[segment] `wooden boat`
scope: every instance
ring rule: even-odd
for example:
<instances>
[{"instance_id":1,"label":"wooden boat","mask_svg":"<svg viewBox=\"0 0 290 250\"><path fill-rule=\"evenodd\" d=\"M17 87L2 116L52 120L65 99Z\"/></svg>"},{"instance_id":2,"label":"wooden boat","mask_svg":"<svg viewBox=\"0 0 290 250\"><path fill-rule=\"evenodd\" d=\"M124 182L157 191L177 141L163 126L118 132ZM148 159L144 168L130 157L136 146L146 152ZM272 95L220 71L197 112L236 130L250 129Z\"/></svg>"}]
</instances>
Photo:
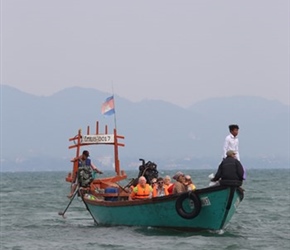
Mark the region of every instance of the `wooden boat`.
<instances>
[{"instance_id":1,"label":"wooden boat","mask_svg":"<svg viewBox=\"0 0 290 250\"><path fill-rule=\"evenodd\" d=\"M127 187L131 185L132 181L124 187L119 184L119 181L128 179L126 173L120 169L120 164L118 154L118 146L126 146L118 141L125 137L118 135L115 128L111 134L108 133L108 128L106 125L104 133L99 133L99 123L96 122L96 132L91 135L89 126L85 135L79 130L77 135L69 139L72 144L68 149L76 149L76 157L80 156L80 148L85 146L100 145L110 145L114 147L115 175L110 177L94 179L88 186L78 187L70 201L69 205L77 193L80 197L97 225L113 226L114 225L162 227L184 230L219 230L223 229L227 226L244 196L242 187L240 188L241 183L236 181L221 181L220 185L216 186L207 187L188 192L158 197L139 200L129 200L130 192ZM72 171L65 180L73 184L77 178L78 168L78 163L75 160ZM58 214L64 215L68 207L63 212Z\"/></svg>"}]
</instances>

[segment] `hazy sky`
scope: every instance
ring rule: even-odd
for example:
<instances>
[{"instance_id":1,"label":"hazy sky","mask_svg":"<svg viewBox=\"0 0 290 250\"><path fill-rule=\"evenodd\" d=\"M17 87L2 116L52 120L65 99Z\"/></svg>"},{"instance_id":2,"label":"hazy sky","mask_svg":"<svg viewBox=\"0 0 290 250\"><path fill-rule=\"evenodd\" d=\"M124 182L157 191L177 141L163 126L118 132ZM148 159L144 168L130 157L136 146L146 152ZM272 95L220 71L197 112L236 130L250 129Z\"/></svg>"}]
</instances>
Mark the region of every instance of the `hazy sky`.
<instances>
[{"instance_id":1,"label":"hazy sky","mask_svg":"<svg viewBox=\"0 0 290 250\"><path fill-rule=\"evenodd\" d=\"M160 99L186 107L197 101L213 97L240 95L254 95L277 100L290 105L289 96L289 0L246 0L242 1L224 0L120 0L113 1L83 0L1 0L1 84L9 85L29 93L40 95L50 95L67 87L78 86L93 88L112 93L112 84L115 94L133 101L139 101L143 99Z\"/></svg>"}]
</instances>

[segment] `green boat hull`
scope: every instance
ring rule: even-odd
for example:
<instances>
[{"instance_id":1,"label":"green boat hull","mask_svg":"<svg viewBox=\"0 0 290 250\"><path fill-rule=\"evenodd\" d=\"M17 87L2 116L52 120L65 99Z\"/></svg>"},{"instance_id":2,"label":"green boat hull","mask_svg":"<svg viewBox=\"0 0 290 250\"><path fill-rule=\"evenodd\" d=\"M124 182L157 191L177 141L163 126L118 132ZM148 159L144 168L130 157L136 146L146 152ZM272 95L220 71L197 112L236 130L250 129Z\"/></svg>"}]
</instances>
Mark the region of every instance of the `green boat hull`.
<instances>
[{"instance_id":1,"label":"green boat hull","mask_svg":"<svg viewBox=\"0 0 290 250\"><path fill-rule=\"evenodd\" d=\"M243 191L241 188L232 186L216 186L197 190L191 193L185 193L143 200L133 201L101 201L91 196L83 196L83 201L94 220L98 225L115 226L140 226L161 227L188 230L220 230L225 228L231 219L243 197ZM181 204L185 216L182 216L179 209ZM196 197L196 202L189 197Z\"/></svg>"}]
</instances>

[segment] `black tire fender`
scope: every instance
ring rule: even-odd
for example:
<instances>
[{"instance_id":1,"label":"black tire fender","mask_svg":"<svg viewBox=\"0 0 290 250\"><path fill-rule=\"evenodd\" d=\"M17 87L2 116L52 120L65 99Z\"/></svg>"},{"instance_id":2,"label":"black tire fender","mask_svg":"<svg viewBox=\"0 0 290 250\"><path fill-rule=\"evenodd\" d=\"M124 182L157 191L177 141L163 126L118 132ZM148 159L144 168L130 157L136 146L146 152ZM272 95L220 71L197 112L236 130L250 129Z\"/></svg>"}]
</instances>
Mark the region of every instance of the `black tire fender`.
<instances>
[{"instance_id":1,"label":"black tire fender","mask_svg":"<svg viewBox=\"0 0 290 250\"><path fill-rule=\"evenodd\" d=\"M183 218L188 219L192 219L196 217L200 212L201 208L201 202L199 198L195 193L191 191L192 192L187 192L180 195L176 201L175 206L177 213ZM185 199L189 199L193 202L194 206L193 210L190 212L186 212L183 207L183 203Z\"/></svg>"}]
</instances>

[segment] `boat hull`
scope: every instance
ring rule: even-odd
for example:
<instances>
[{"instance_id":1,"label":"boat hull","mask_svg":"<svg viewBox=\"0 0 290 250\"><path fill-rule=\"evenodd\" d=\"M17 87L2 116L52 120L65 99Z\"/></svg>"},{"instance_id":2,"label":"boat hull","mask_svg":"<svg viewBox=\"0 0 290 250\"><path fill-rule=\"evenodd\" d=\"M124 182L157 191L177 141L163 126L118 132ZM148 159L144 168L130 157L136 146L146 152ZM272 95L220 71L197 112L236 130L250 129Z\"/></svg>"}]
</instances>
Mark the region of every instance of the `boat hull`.
<instances>
[{"instance_id":1,"label":"boat hull","mask_svg":"<svg viewBox=\"0 0 290 250\"><path fill-rule=\"evenodd\" d=\"M199 200L200 210L190 218L183 218L178 211L177 207L183 197L187 196L182 203L184 212L189 215L191 210L197 209L198 204L193 204L193 201L189 197L190 192L143 200L133 201L100 201L94 197L83 196L83 200L88 210L96 223L100 225L113 226L121 225L130 226L143 226L160 227L173 228L187 230L204 230L202 229L217 230L224 229L234 214L239 204L243 198L243 190L237 187L217 186L196 190L193 195Z\"/></svg>"}]
</instances>

